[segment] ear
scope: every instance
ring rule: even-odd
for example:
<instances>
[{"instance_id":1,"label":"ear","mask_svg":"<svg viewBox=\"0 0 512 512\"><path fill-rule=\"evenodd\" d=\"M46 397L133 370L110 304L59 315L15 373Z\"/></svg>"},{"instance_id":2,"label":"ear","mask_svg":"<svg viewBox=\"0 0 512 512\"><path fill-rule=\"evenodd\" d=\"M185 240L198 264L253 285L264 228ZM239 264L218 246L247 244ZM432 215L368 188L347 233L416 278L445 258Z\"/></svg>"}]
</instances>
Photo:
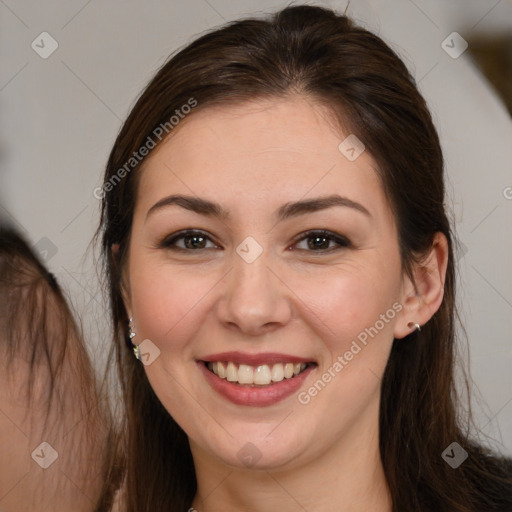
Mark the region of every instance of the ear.
<instances>
[{"instance_id":1,"label":"ear","mask_svg":"<svg viewBox=\"0 0 512 512\"><path fill-rule=\"evenodd\" d=\"M129 281L128 277L124 271L122 273L121 281L120 285L122 298L129 318L131 316L131 295ZM112 254L116 257L119 253L120 244L115 242L111 247Z\"/></svg>"},{"instance_id":2,"label":"ear","mask_svg":"<svg viewBox=\"0 0 512 512\"><path fill-rule=\"evenodd\" d=\"M413 266L413 281L409 276L405 276L402 291L401 303L403 307L395 325L394 338L400 339L410 334L415 328L413 324L425 325L439 308L443 300L445 279L448 260L448 241L443 233L439 232L435 234L431 249L424 259Z\"/></svg>"}]
</instances>

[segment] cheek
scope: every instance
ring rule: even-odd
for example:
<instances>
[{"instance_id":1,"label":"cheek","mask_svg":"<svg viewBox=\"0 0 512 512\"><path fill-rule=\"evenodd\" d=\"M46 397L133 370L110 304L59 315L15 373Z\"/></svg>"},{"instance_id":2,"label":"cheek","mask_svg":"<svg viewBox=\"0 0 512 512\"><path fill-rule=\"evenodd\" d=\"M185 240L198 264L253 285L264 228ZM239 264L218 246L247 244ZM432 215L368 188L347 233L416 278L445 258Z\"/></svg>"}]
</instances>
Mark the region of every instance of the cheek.
<instances>
[{"instance_id":1,"label":"cheek","mask_svg":"<svg viewBox=\"0 0 512 512\"><path fill-rule=\"evenodd\" d=\"M202 310L202 301L217 280L214 275L203 274L161 264L134 258L133 267L137 271L132 273L130 281L132 297L133 313L137 328L137 334L150 339L162 349L169 350L181 349L186 342L201 325L199 318Z\"/></svg>"},{"instance_id":2,"label":"cheek","mask_svg":"<svg viewBox=\"0 0 512 512\"><path fill-rule=\"evenodd\" d=\"M388 275L372 270L374 266L335 272L330 279L322 280L319 287L304 286L301 291L304 303L311 307L308 318L318 326L316 334L321 338L321 343L326 353L314 382L299 397L299 404L309 404L311 414L319 416L332 414L332 410L344 410L348 419L357 417L379 390L380 380L387 364L393 338L393 328L397 314L400 309L397 281L398 268L390 265ZM331 426L333 432L339 433L338 429L344 428L344 424L334 422ZM326 384L324 393L324 384L318 384L319 379ZM302 312L306 315L306 307Z\"/></svg>"},{"instance_id":3,"label":"cheek","mask_svg":"<svg viewBox=\"0 0 512 512\"><path fill-rule=\"evenodd\" d=\"M337 267L324 277L316 280L312 277L306 279L303 284L299 285L298 292L304 304L304 313L313 319L316 315L316 322L322 330L322 339L330 345L332 349L341 350L361 333L365 332L377 323L378 330L388 333L392 328L395 311L392 307L398 297L399 288L397 284L399 274L393 270L393 265L388 266L387 273L377 271L374 264L357 267ZM381 315L385 315L383 321Z\"/></svg>"}]
</instances>

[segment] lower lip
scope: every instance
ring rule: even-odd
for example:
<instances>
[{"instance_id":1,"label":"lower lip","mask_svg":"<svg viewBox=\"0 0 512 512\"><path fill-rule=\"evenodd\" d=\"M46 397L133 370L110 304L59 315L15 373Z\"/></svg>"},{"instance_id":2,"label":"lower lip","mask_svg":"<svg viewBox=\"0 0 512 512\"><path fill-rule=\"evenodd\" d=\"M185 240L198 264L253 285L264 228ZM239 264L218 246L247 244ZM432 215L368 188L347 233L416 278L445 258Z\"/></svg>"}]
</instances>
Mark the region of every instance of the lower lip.
<instances>
[{"instance_id":1,"label":"lower lip","mask_svg":"<svg viewBox=\"0 0 512 512\"><path fill-rule=\"evenodd\" d=\"M271 384L265 387L249 387L230 382L225 379L219 377L206 368L204 362L198 362L199 367L206 379L215 391L232 402L238 405L244 405L260 407L272 405L290 396L300 388L308 376L315 367L314 365L308 366L305 370L295 377Z\"/></svg>"}]
</instances>

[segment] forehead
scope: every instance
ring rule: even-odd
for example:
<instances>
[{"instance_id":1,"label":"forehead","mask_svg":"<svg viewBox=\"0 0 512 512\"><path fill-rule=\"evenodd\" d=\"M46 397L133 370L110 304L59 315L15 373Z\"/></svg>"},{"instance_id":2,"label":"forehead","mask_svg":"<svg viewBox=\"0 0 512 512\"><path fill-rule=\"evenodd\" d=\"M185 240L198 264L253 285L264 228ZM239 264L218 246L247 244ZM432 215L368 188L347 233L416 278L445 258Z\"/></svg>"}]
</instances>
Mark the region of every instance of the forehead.
<instances>
[{"instance_id":1,"label":"forehead","mask_svg":"<svg viewBox=\"0 0 512 512\"><path fill-rule=\"evenodd\" d=\"M207 107L190 115L182 121L165 141L156 148L143 165L137 196L137 209L149 209L153 203L166 194L181 193L210 197L221 203L235 203L264 209L272 203L276 206L288 200L292 201L308 195L316 196L333 193L339 193L357 201L369 204L368 208L375 210L388 208L376 170L378 166L366 151L353 161L349 160L339 148L340 143L350 134L342 132L333 121L332 113L324 106L301 97L292 97L224 106Z\"/></svg>"}]
</instances>

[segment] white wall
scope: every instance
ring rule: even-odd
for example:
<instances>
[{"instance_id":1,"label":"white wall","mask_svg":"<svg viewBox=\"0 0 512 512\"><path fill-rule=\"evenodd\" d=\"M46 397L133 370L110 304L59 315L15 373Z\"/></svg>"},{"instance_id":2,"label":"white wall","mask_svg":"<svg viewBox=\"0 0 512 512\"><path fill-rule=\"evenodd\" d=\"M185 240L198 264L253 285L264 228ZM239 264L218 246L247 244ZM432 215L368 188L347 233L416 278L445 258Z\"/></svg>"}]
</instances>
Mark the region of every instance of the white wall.
<instances>
[{"instance_id":1,"label":"white wall","mask_svg":"<svg viewBox=\"0 0 512 512\"><path fill-rule=\"evenodd\" d=\"M240 16L282 8L286 2L246 0L195 0L186 2L118 0L109 1L5 1L0 3L0 215L9 216L37 247L49 250L47 264L71 295L76 308L82 318L94 357L101 359L107 337L104 309L91 256L86 250L98 220L98 203L92 190L99 185L109 151L120 126L139 92L171 51L205 31ZM512 455L512 238L512 200L505 197L504 190L512 185L512 120L466 53L454 60L440 47L442 42L453 30L465 34L489 30L512 30L512 3L506 0L457 2L417 0L370 1L352 0L348 12L368 28L378 33L400 53L410 67L434 113L445 153L449 183L449 202L455 216L457 231L467 251L460 258L460 305L469 337L472 376L486 404L477 408L477 424L499 450ZM31 48L31 42L44 30L58 42L58 49L45 60ZM346 2L325 1L316 3L344 10ZM41 51L47 51L51 42L47 41Z\"/></svg>"}]
</instances>

